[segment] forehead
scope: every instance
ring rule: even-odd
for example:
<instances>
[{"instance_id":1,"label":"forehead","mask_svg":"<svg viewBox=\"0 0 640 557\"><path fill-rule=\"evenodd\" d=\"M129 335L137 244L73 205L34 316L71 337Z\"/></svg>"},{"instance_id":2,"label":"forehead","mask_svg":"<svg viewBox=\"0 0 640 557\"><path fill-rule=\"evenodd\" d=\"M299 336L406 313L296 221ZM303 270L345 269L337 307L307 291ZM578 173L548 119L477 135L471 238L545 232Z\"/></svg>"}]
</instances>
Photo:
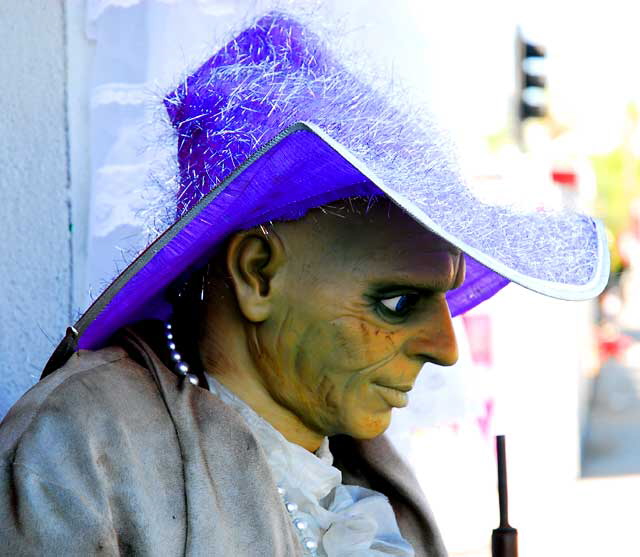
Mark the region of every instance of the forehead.
<instances>
[{"instance_id":1,"label":"forehead","mask_svg":"<svg viewBox=\"0 0 640 557\"><path fill-rule=\"evenodd\" d=\"M308 231L322 244L317 247L317 272L325 277L328 273L342 276L347 272L354 280L362 279L371 282L394 282L421 285L441 290L446 290L458 285L460 281L462 257L460 251L445 240L422 226L402 210L390 202L380 202L364 210L326 210L311 216L312 229Z\"/></svg>"},{"instance_id":2,"label":"forehead","mask_svg":"<svg viewBox=\"0 0 640 557\"><path fill-rule=\"evenodd\" d=\"M401 258L393 258L399 260L419 254L424 254L444 252L457 255L459 250L442 238L429 230L417 222L403 210L391 202L386 200L374 205L362 211L343 212L342 217L330 214L324 219L328 228L334 228L333 232L345 243L345 247L354 252L362 252L367 258L376 257L387 257L391 254L397 254ZM332 236L331 232L328 237Z\"/></svg>"}]
</instances>

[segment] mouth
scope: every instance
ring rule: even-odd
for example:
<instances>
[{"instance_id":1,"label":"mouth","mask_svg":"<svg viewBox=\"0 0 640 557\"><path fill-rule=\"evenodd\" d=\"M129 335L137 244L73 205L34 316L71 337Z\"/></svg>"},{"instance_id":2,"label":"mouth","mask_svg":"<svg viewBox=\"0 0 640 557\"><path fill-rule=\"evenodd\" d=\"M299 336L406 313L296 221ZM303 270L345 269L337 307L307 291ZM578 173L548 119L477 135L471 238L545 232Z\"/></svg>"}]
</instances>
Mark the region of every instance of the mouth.
<instances>
[{"instance_id":1,"label":"mouth","mask_svg":"<svg viewBox=\"0 0 640 557\"><path fill-rule=\"evenodd\" d=\"M374 382L373 384L377 389L384 401L391 407L402 408L408 406L408 392L412 389L412 385L388 385Z\"/></svg>"}]
</instances>

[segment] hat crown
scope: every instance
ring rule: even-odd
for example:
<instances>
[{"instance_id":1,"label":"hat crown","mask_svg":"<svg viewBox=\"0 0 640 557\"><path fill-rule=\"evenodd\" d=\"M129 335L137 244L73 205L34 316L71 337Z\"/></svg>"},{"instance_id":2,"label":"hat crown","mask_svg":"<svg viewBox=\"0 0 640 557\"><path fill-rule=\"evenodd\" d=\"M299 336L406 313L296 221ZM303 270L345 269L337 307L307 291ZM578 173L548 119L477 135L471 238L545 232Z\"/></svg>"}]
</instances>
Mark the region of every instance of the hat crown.
<instances>
[{"instance_id":1,"label":"hat crown","mask_svg":"<svg viewBox=\"0 0 640 557\"><path fill-rule=\"evenodd\" d=\"M333 79L343 71L330 57L318 37L289 15L273 12L264 16L224 46L163 100L178 137L178 159L180 171L180 187L178 193L178 217L193 206L261 146L274 137L277 133L296 121L307 120L323 112L321 105L327 105L327 76L331 73Z\"/></svg>"}]
</instances>

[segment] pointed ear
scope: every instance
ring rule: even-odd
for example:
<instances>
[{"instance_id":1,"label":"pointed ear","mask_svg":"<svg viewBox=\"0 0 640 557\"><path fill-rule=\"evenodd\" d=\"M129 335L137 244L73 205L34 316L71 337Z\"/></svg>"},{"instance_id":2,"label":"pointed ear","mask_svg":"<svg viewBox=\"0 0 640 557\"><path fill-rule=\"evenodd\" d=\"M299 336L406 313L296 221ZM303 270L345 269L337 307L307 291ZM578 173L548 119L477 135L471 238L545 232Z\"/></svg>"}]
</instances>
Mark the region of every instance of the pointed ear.
<instances>
[{"instance_id":1,"label":"pointed ear","mask_svg":"<svg viewBox=\"0 0 640 557\"><path fill-rule=\"evenodd\" d=\"M236 296L240 310L246 319L255 323L264 321L270 316L273 300L273 280L282 267L286 259L284 247L280 238L272 228L267 233L260 227L237 233L231 238L228 245L226 262L230 277Z\"/></svg>"}]
</instances>

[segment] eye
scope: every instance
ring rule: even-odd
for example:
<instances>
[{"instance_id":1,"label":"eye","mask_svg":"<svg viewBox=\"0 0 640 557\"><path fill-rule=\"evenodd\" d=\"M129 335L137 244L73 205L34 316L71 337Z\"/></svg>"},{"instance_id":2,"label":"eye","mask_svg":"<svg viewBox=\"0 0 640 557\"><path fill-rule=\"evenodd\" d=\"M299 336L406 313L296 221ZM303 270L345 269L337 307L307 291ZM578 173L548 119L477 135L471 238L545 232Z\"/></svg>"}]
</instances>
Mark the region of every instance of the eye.
<instances>
[{"instance_id":1,"label":"eye","mask_svg":"<svg viewBox=\"0 0 640 557\"><path fill-rule=\"evenodd\" d=\"M419 298L418 294L412 293L403 295L380 299L379 302L388 312L395 316L406 316L414 307L417 303Z\"/></svg>"}]
</instances>

